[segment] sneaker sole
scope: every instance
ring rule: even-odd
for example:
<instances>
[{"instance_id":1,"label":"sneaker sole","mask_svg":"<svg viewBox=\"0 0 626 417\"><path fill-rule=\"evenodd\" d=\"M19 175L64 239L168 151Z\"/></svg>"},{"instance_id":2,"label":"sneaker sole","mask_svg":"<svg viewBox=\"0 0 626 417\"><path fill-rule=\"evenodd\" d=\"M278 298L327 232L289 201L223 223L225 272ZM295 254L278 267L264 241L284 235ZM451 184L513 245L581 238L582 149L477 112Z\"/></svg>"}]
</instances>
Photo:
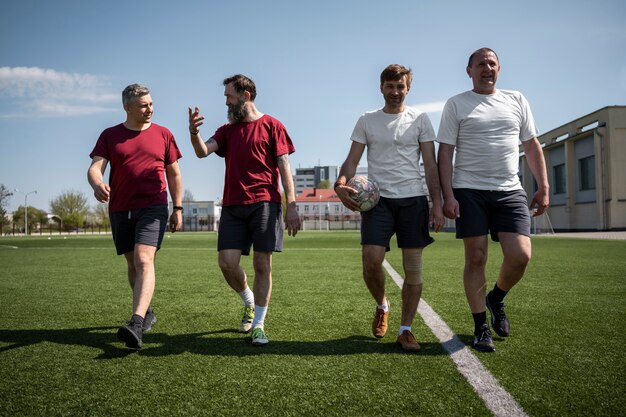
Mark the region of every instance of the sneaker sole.
<instances>
[{"instance_id":1,"label":"sneaker sole","mask_svg":"<svg viewBox=\"0 0 626 417\"><path fill-rule=\"evenodd\" d=\"M496 349L494 348L482 348L474 347L475 350L479 352L486 353L492 353L496 351Z\"/></svg>"},{"instance_id":2,"label":"sneaker sole","mask_svg":"<svg viewBox=\"0 0 626 417\"><path fill-rule=\"evenodd\" d=\"M405 348L400 342L396 342L397 345L401 347L401 349L405 352L416 352L420 351L421 347L419 345L416 347L409 347Z\"/></svg>"},{"instance_id":3,"label":"sneaker sole","mask_svg":"<svg viewBox=\"0 0 626 417\"><path fill-rule=\"evenodd\" d=\"M268 344L270 342L266 339L263 339L259 340L253 340L252 343L253 346L264 346Z\"/></svg>"},{"instance_id":4,"label":"sneaker sole","mask_svg":"<svg viewBox=\"0 0 626 417\"><path fill-rule=\"evenodd\" d=\"M495 352L495 347L489 347L477 346L473 345L473 347L476 351L489 353L491 352Z\"/></svg>"},{"instance_id":5,"label":"sneaker sole","mask_svg":"<svg viewBox=\"0 0 626 417\"><path fill-rule=\"evenodd\" d=\"M127 327L121 327L117 333L117 338L125 343L128 348L136 349L140 349L142 345L142 341L136 336L134 332Z\"/></svg>"}]
</instances>

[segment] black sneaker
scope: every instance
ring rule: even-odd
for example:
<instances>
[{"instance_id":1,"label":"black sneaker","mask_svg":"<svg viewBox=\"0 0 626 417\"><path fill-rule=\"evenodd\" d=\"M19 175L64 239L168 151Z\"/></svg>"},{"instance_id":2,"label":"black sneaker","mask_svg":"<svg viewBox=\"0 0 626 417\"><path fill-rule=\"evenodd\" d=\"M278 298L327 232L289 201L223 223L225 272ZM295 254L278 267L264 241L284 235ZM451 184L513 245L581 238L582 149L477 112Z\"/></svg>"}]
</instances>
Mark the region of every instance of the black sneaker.
<instances>
[{"instance_id":1,"label":"black sneaker","mask_svg":"<svg viewBox=\"0 0 626 417\"><path fill-rule=\"evenodd\" d=\"M142 328L143 333L150 331L152 327L157 321L157 319L152 308L149 308L146 313L143 323Z\"/></svg>"},{"instance_id":2,"label":"black sneaker","mask_svg":"<svg viewBox=\"0 0 626 417\"><path fill-rule=\"evenodd\" d=\"M119 328L117 334L117 338L125 343L128 348L136 349L140 349L142 345L142 325L139 321L135 321L131 319L127 325Z\"/></svg>"},{"instance_id":3,"label":"black sneaker","mask_svg":"<svg viewBox=\"0 0 626 417\"><path fill-rule=\"evenodd\" d=\"M473 342L473 346L477 351L486 352L495 352L495 347L493 343L492 336L491 332L488 325L484 324L477 332L476 330Z\"/></svg>"},{"instance_id":4,"label":"black sneaker","mask_svg":"<svg viewBox=\"0 0 626 417\"><path fill-rule=\"evenodd\" d=\"M505 305L503 301L498 303L494 303L490 302L490 298L491 292L489 292L486 297L486 305L490 312L491 316L491 325L494 330L499 336L504 337L509 336L510 330L510 326L509 321L505 313Z\"/></svg>"}]
</instances>

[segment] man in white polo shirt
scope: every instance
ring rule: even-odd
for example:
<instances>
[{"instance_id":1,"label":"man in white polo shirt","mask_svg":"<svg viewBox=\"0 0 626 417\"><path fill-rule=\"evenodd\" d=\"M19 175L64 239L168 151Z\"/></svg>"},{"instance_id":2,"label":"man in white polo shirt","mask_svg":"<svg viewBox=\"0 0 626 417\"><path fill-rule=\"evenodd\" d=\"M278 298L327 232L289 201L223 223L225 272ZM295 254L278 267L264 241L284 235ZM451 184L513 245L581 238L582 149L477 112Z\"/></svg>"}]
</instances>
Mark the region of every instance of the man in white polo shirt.
<instances>
[{"instance_id":1,"label":"man in white polo shirt","mask_svg":"<svg viewBox=\"0 0 626 417\"><path fill-rule=\"evenodd\" d=\"M463 239L465 249L464 288L475 325L473 346L478 351L494 352L495 348L486 316L486 309L490 309L492 329L501 337L509 336L510 326L504 308L504 297L521 279L531 258L530 223L529 206L535 216L541 215L549 205L549 187L542 148L536 138L537 133L531 110L524 96L516 91L496 89L496 82L500 70L499 57L490 48L482 48L471 54L466 70L473 83L473 89L450 98L444 107L437 139L439 143L438 162L444 202L444 215L456 221L456 236ZM495 286L487 295L485 270L488 254L488 232L494 241L500 242L504 257ZM537 190L529 203L518 177L520 140L530 168L537 184ZM453 168L453 156L456 148Z\"/></svg>"}]
</instances>

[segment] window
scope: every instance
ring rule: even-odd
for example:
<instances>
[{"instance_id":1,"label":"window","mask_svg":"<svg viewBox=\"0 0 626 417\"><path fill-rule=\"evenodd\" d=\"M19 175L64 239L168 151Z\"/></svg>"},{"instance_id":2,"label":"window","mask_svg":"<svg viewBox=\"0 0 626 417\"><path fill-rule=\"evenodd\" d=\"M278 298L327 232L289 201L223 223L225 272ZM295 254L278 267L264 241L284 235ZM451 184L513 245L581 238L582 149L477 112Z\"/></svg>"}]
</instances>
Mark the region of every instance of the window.
<instances>
[{"instance_id":1,"label":"window","mask_svg":"<svg viewBox=\"0 0 626 417\"><path fill-rule=\"evenodd\" d=\"M579 171L580 185L579 189L582 191L587 190L595 190L595 157L594 155L579 159Z\"/></svg>"},{"instance_id":2,"label":"window","mask_svg":"<svg viewBox=\"0 0 626 417\"><path fill-rule=\"evenodd\" d=\"M565 164L554 165L553 171L554 194L566 194L566 177Z\"/></svg>"}]
</instances>

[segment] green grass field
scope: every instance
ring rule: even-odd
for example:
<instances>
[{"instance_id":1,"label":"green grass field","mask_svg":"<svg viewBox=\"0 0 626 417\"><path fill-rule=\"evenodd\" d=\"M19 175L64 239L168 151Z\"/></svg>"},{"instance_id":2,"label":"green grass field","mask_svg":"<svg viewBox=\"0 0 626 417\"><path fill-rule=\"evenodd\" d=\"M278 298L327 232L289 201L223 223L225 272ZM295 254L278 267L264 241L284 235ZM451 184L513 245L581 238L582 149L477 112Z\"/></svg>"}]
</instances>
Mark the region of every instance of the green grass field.
<instances>
[{"instance_id":1,"label":"green grass field","mask_svg":"<svg viewBox=\"0 0 626 417\"><path fill-rule=\"evenodd\" d=\"M491 414L418 315L413 329L423 348L419 354L403 354L394 343L399 321L400 289L389 279L386 283L391 304L390 331L384 339L375 340L369 332L375 306L362 281L358 232L306 232L285 240L285 251L274 256L274 289L265 328L271 344L261 348L250 346L249 338L237 332L242 302L225 284L217 265L215 233L180 233L167 237L157 259L157 287L153 304L159 321L145 337L141 351L127 350L115 337L117 327L130 317L131 294L126 279L124 258L116 256L110 236L0 238L0 416L241 416L406 416L410 415L481 416ZM533 261L524 279L507 298L513 334L506 340L495 336L496 354L475 354L530 416L618 416L626 411L626 242L533 237ZM442 232L424 252L424 298L462 340L470 344L473 324L464 296L461 278L463 263L462 242ZM501 257L498 245L491 246L487 283L491 288ZM401 271L400 251L393 246L387 258L396 271ZM250 258L244 258L244 267L252 279Z\"/></svg>"}]
</instances>

